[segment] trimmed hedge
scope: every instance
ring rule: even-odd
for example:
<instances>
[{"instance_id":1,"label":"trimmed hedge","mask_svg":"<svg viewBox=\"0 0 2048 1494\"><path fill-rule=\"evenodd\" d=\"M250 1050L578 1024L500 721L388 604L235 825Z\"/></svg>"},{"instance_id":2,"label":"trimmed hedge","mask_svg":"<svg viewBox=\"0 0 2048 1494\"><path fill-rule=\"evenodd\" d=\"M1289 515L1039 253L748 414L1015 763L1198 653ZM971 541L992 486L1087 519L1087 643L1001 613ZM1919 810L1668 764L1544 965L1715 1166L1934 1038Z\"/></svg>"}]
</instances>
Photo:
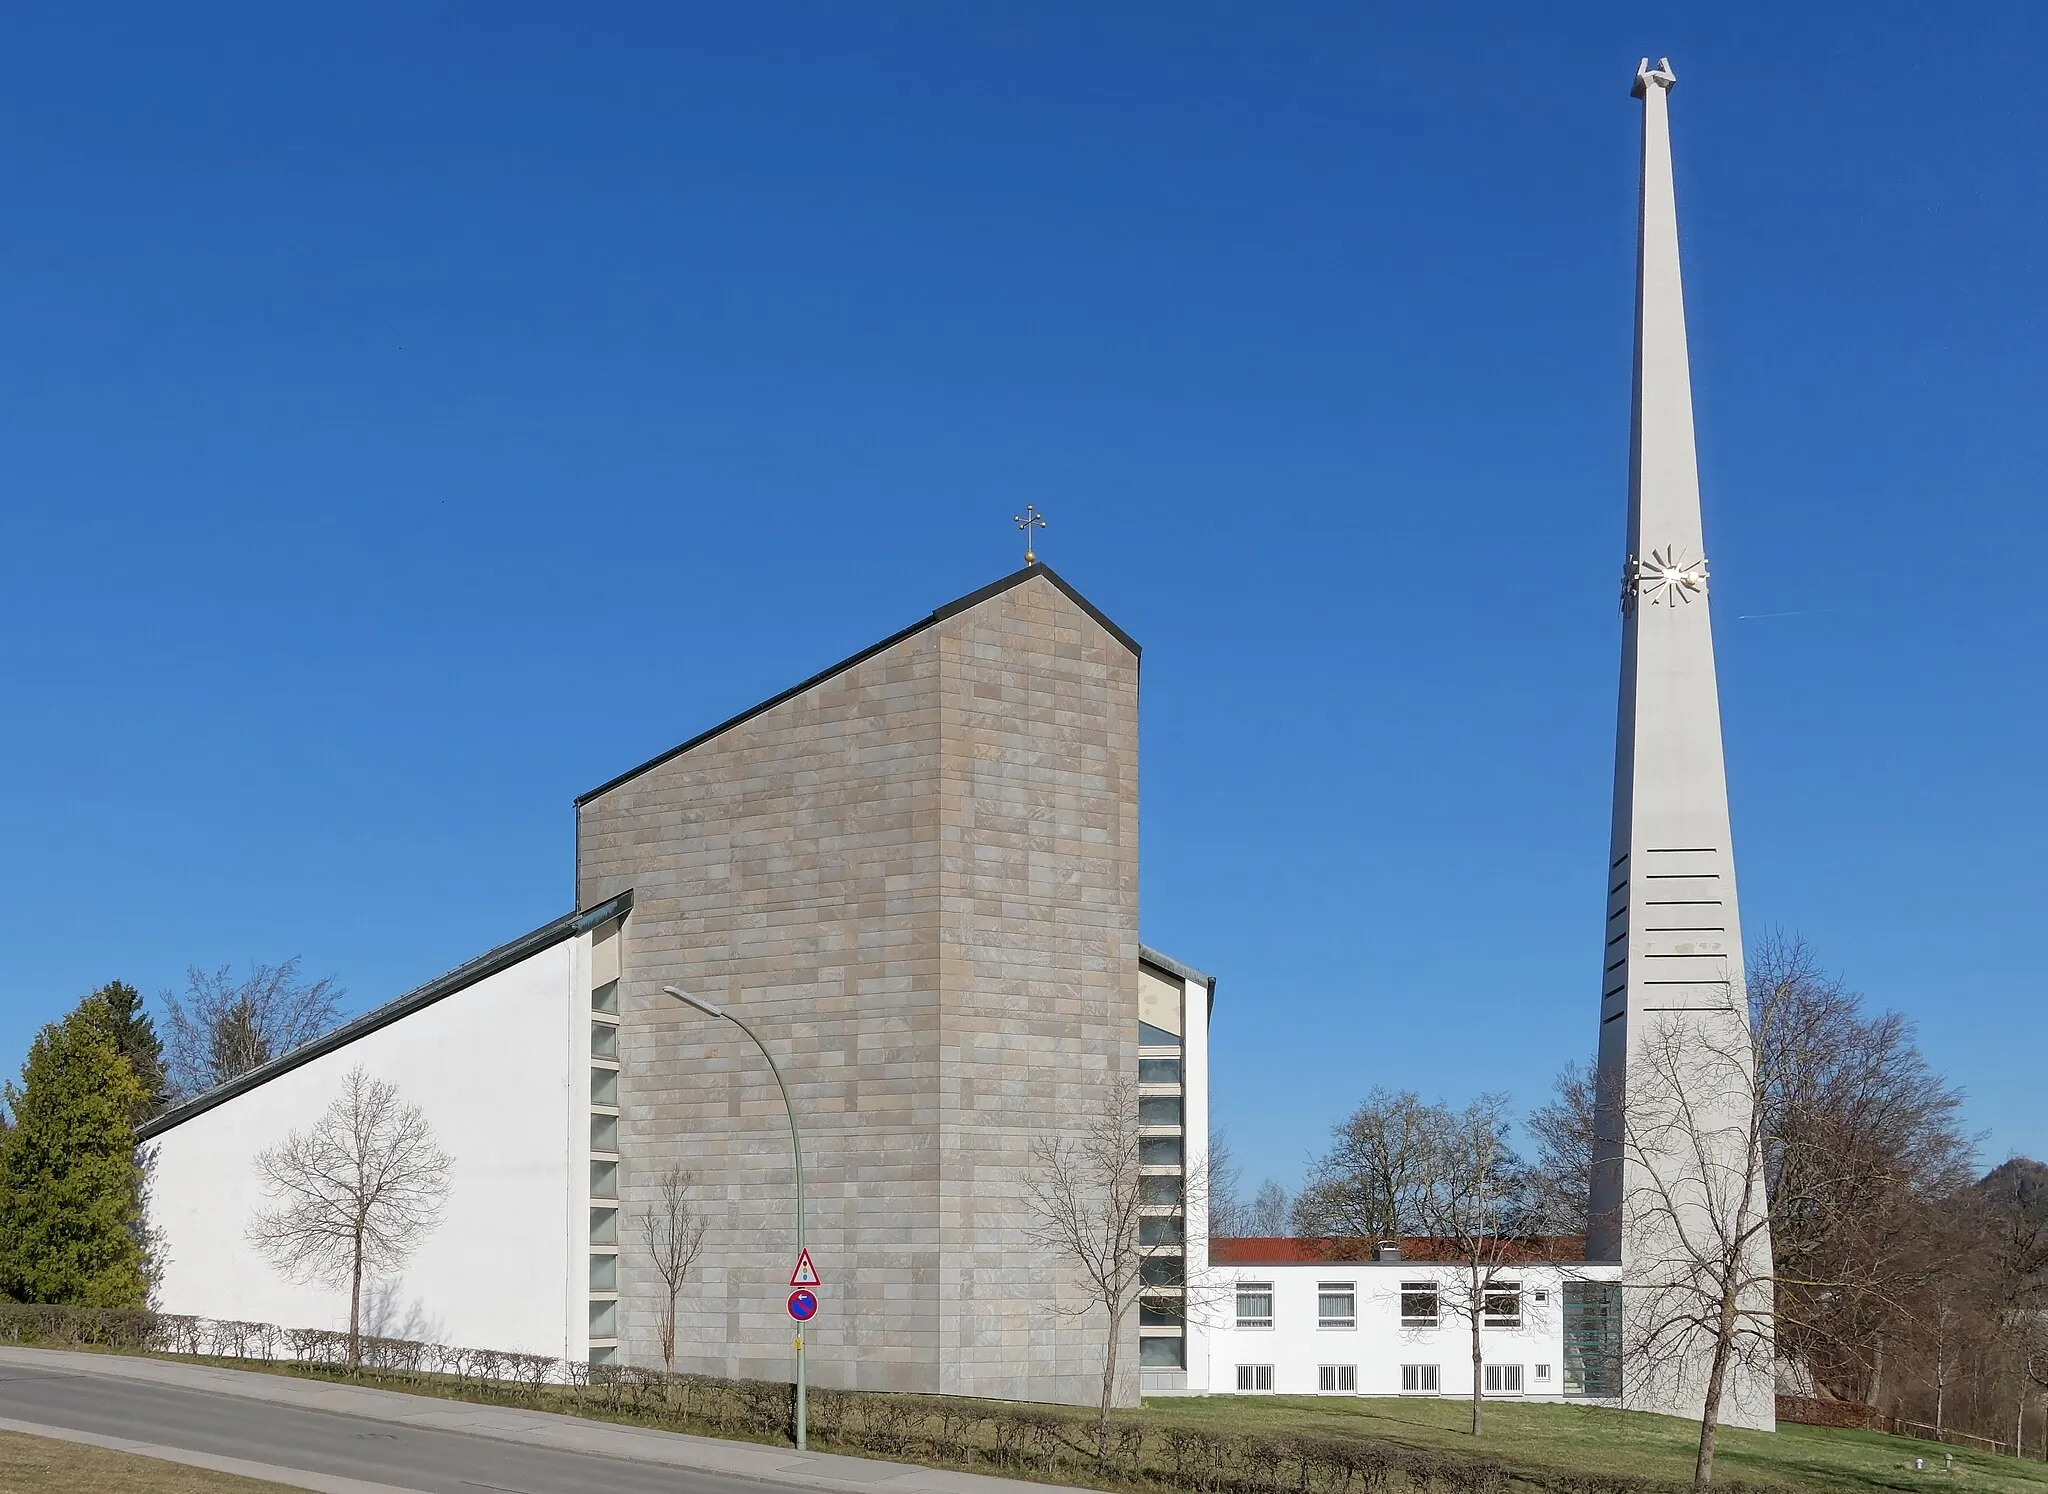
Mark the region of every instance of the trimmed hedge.
<instances>
[{"instance_id":1,"label":"trimmed hedge","mask_svg":"<svg viewBox=\"0 0 2048 1494\"><path fill-rule=\"evenodd\" d=\"M1562 1471L1514 1471L1483 1457L1350 1438L1234 1432L1158 1423L1128 1413L1114 1417L1107 1466L1097 1467L1094 1416L1082 1410L812 1387L808 1395L807 1436L817 1448L1049 1480L1196 1494L1499 1494L1539 1488L1557 1494L1688 1494L1688 1482ZM542 1356L365 1336L358 1380L468 1399L529 1404L574 1414L768 1441L793 1441L794 1387L789 1382L733 1380L620 1366L594 1366ZM150 1312L0 1304L0 1343L49 1347L81 1347L289 1365L307 1374L345 1375L347 1333ZM1728 1481L1715 1486L1729 1494L1766 1494L1762 1486Z\"/></svg>"}]
</instances>

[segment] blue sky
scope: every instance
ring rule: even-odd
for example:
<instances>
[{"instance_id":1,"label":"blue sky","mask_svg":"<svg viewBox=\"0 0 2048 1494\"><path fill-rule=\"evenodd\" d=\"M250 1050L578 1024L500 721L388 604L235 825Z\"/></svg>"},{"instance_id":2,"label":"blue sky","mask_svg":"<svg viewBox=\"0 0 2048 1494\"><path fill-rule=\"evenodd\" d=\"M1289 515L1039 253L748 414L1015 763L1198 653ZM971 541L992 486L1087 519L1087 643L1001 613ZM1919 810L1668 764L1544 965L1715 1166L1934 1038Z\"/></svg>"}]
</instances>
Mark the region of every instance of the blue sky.
<instances>
[{"instance_id":1,"label":"blue sky","mask_svg":"<svg viewBox=\"0 0 2048 1494\"><path fill-rule=\"evenodd\" d=\"M761 7L71 7L14 15L0 65L0 475L4 496L0 1065L85 988L116 976L157 992L197 965L303 957L372 1005L569 906L572 796L1014 567L1013 511L1034 501L1052 516L1041 553L1143 643L1143 937L1219 975L1217 1103L1249 1174L1294 1183L1331 1123L1375 1082L1534 1101L1595 1036L1626 458L1638 55L1668 52L1707 519L1745 920L1799 931L1872 1001L1905 1011L1987 1135L1985 1157L2048 1150L2041 1104L2044 696L2044 98L2022 73L2048 32L2038 7L765 6Z\"/></svg>"}]
</instances>

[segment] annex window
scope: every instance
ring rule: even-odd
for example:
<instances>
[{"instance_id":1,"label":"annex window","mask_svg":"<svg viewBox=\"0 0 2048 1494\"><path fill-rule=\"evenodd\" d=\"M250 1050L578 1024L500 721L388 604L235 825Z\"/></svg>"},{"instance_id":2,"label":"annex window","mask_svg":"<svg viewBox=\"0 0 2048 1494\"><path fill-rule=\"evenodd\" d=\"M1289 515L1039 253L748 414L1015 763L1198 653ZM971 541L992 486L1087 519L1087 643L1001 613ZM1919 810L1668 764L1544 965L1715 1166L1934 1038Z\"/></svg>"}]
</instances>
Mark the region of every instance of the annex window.
<instances>
[{"instance_id":1,"label":"annex window","mask_svg":"<svg viewBox=\"0 0 2048 1494\"><path fill-rule=\"evenodd\" d=\"M1140 1058L1139 1063L1139 1083L1143 1085L1180 1085L1183 1081L1182 1059L1161 1057L1157 1058Z\"/></svg>"},{"instance_id":2,"label":"annex window","mask_svg":"<svg viewBox=\"0 0 2048 1494\"><path fill-rule=\"evenodd\" d=\"M1240 1282L1236 1289L1236 1326L1243 1328L1270 1328L1274 1326L1274 1289L1271 1283L1252 1283Z\"/></svg>"},{"instance_id":3,"label":"annex window","mask_svg":"<svg viewBox=\"0 0 2048 1494\"><path fill-rule=\"evenodd\" d=\"M1180 1166L1183 1161L1183 1139L1175 1136L1149 1136L1140 1138L1139 1144L1140 1154L1139 1158L1141 1166Z\"/></svg>"},{"instance_id":4,"label":"annex window","mask_svg":"<svg viewBox=\"0 0 2048 1494\"><path fill-rule=\"evenodd\" d=\"M615 1245L617 1241L617 1218L618 1212L616 1208L605 1207L590 1209L590 1244L595 1245Z\"/></svg>"},{"instance_id":5,"label":"annex window","mask_svg":"<svg viewBox=\"0 0 2048 1494\"><path fill-rule=\"evenodd\" d=\"M617 1288L617 1256L612 1254L597 1254L590 1257L590 1291L595 1292L615 1292Z\"/></svg>"},{"instance_id":6,"label":"annex window","mask_svg":"<svg viewBox=\"0 0 2048 1494\"><path fill-rule=\"evenodd\" d=\"M593 990L591 999L592 1011L615 1016L618 1012L618 984L615 979L597 987Z\"/></svg>"},{"instance_id":7,"label":"annex window","mask_svg":"<svg viewBox=\"0 0 2048 1494\"><path fill-rule=\"evenodd\" d=\"M1440 1318L1439 1293L1437 1283L1409 1281L1401 1283L1401 1326L1411 1328L1433 1328L1438 1326Z\"/></svg>"},{"instance_id":8,"label":"annex window","mask_svg":"<svg viewBox=\"0 0 2048 1494\"><path fill-rule=\"evenodd\" d=\"M1185 1339L1179 1335L1156 1335L1140 1338L1140 1367L1150 1369L1185 1369Z\"/></svg>"},{"instance_id":9,"label":"annex window","mask_svg":"<svg viewBox=\"0 0 2048 1494\"><path fill-rule=\"evenodd\" d=\"M616 1060L618 1056L618 1027L614 1024L594 1021L591 1025L591 1053L594 1058Z\"/></svg>"},{"instance_id":10,"label":"annex window","mask_svg":"<svg viewBox=\"0 0 2048 1494\"><path fill-rule=\"evenodd\" d=\"M1518 1364L1485 1364L1483 1384L1486 1394L1520 1394L1523 1389L1523 1367Z\"/></svg>"},{"instance_id":11,"label":"annex window","mask_svg":"<svg viewBox=\"0 0 2048 1494\"><path fill-rule=\"evenodd\" d=\"M1551 1365L1544 1363L1539 1363L1534 1366L1534 1380L1539 1383L1544 1383L1549 1381L1551 1377Z\"/></svg>"},{"instance_id":12,"label":"annex window","mask_svg":"<svg viewBox=\"0 0 2048 1494\"><path fill-rule=\"evenodd\" d=\"M1432 1364L1403 1364L1401 1368L1401 1390L1407 1393L1435 1393L1439 1388L1439 1366Z\"/></svg>"},{"instance_id":13,"label":"annex window","mask_svg":"<svg viewBox=\"0 0 2048 1494\"><path fill-rule=\"evenodd\" d=\"M1324 1282L1318 1284L1318 1327L1328 1329L1350 1329L1357 1327L1355 1284L1350 1282Z\"/></svg>"},{"instance_id":14,"label":"annex window","mask_svg":"<svg viewBox=\"0 0 2048 1494\"><path fill-rule=\"evenodd\" d=\"M618 1103L618 1070L611 1068L595 1068L591 1069L591 1085L592 1103L601 1106L616 1108Z\"/></svg>"},{"instance_id":15,"label":"annex window","mask_svg":"<svg viewBox=\"0 0 2048 1494\"><path fill-rule=\"evenodd\" d=\"M1323 1365L1319 1367L1319 1391L1326 1393L1356 1393L1356 1365Z\"/></svg>"},{"instance_id":16,"label":"annex window","mask_svg":"<svg viewBox=\"0 0 2048 1494\"><path fill-rule=\"evenodd\" d=\"M1240 1365L1236 1366L1237 1380L1237 1389L1242 1392L1270 1392L1273 1388L1273 1366L1268 1364L1255 1365Z\"/></svg>"},{"instance_id":17,"label":"annex window","mask_svg":"<svg viewBox=\"0 0 2048 1494\"><path fill-rule=\"evenodd\" d=\"M1181 1202L1182 1182L1178 1175L1143 1175L1139 1181L1141 1205L1177 1205Z\"/></svg>"},{"instance_id":18,"label":"annex window","mask_svg":"<svg viewBox=\"0 0 2048 1494\"><path fill-rule=\"evenodd\" d=\"M618 1116L609 1114L595 1113L591 1117L591 1150L598 1152L616 1153L618 1149Z\"/></svg>"},{"instance_id":19,"label":"annex window","mask_svg":"<svg viewBox=\"0 0 2048 1494\"><path fill-rule=\"evenodd\" d=\"M1486 1287L1483 1294L1483 1326L1495 1328L1520 1328L1522 1324L1521 1288L1519 1283L1499 1282Z\"/></svg>"},{"instance_id":20,"label":"annex window","mask_svg":"<svg viewBox=\"0 0 2048 1494\"><path fill-rule=\"evenodd\" d=\"M1183 1121L1183 1100L1177 1096L1144 1096L1139 1099L1139 1119L1142 1126L1180 1126Z\"/></svg>"},{"instance_id":21,"label":"annex window","mask_svg":"<svg viewBox=\"0 0 2048 1494\"><path fill-rule=\"evenodd\" d=\"M1176 1245L1182 1243L1184 1236L1184 1222L1180 1215L1150 1215L1139 1218L1139 1241L1141 1245Z\"/></svg>"}]
</instances>

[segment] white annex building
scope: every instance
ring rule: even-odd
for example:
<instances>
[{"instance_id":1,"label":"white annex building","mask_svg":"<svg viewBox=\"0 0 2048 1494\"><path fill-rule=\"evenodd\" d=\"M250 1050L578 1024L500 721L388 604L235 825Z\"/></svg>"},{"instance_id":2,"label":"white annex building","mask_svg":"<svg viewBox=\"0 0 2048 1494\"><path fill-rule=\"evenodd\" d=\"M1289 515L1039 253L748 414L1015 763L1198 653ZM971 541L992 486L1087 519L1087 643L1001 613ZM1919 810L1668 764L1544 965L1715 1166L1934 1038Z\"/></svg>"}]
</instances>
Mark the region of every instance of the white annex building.
<instances>
[{"instance_id":1,"label":"white annex building","mask_svg":"<svg viewBox=\"0 0 2048 1494\"><path fill-rule=\"evenodd\" d=\"M287 1055L175 1108L148 1126L165 1311L306 1327L346 1327L348 1292L284 1279L245 1239L261 1199L255 1156L318 1119L358 1066L422 1109L453 1164L445 1217L397 1279L374 1284L370 1332L601 1363L657 1364L658 1283L640 1226L667 1171L685 1167L710 1233L679 1306L678 1369L777 1380L790 1373L794 1178L783 1101L759 1054L729 1025L663 992L669 985L742 1016L776 1056L804 1131L808 1236L822 1309L806 1327L810 1376L823 1385L1087 1404L1099 1393L1101 1335L1030 1234L1033 1143L1073 1137L1136 1087L1144 1185L1147 1294L1118 1351L1136 1392L1467 1396L1473 1387L1468 1327L1447 1309L1455 1270L1425 1242L1209 1240L1201 1190L1185 1186L1206 1137L1213 978L1138 940L1138 644L1050 568L1030 564L578 798L572 910ZM1672 72L1645 64L1635 398L1616 772L1599 1031L1602 1100L1641 1092L1653 1057L1675 1040L1742 1048L1741 949L1707 596L1666 107ZM1670 1287L1674 1235L1719 1212L1741 1149L1647 1203L1644 1180L1666 1163L1623 1105L1602 1104L1588 1240L1547 1242L1487 1301L1481 1392L1697 1414L1703 1394L1698 1353L1669 1356L1649 1375L1623 1375L1623 1340L1639 1307ZM1727 1421L1771 1425L1769 1378L1746 1365L1732 1382Z\"/></svg>"}]
</instances>

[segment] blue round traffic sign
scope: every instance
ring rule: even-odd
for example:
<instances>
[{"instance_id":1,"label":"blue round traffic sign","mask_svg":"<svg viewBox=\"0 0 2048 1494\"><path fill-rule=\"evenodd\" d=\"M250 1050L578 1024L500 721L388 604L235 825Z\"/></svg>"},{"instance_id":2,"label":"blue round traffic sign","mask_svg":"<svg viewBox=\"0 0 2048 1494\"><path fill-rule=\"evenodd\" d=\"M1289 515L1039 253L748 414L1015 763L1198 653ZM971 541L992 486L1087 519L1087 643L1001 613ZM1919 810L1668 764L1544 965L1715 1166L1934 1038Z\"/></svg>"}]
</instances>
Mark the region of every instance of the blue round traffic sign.
<instances>
[{"instance_id":1,"label":"blue round traffic sign","mask_svg":"<svg viewBox=\"0 0 2048 1494\"><path fill-rule=\"evenodd\" d=\"M818 1300L814 1293L807 1289L800 1289L791 1293L788 1300L788 1311L791 1317L800 1322L806 1321L812 1318L818 1310Z\"/></svg>"}]
</instances>

